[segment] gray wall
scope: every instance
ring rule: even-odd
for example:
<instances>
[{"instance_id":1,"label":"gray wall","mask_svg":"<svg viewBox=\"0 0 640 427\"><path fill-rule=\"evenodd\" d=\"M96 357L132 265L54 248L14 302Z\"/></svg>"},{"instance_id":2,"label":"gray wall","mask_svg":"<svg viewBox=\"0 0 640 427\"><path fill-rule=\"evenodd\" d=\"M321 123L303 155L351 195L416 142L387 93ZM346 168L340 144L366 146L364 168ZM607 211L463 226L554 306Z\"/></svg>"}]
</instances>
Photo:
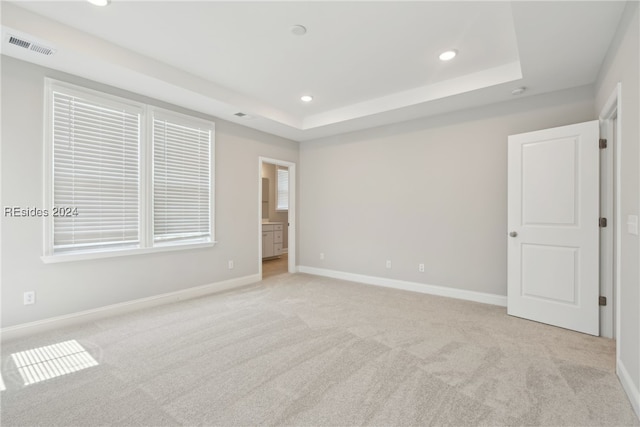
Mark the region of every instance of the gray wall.
<instances>
[{"instance_id":1,"label":"gray wall","mask_svg":"<svg viewBox=\"0 0 640 427\"><path fill-rule=\"evenodd\" d=\"M298 163L298 143L240 126L218 119L197 114L216 122L215 205L216 246L208 248L52 264L44 264L40 258L43 252L43 220L35 218L2 218L2 303L2 326L5 327L197 286L258 273L258 185L260 174L257 166L259 155ZM43 111L44 77L51 77L183 112L184 110L75 77L3 56L2 61L2 206L28 206L43 207ZM22 305L23 291L34 290L38 293L36 305ZM227 261L232 259L236 262L233 270L227 269Z\"/></svg>"},{"instance_id":2,"label":"gray wall","mask_svg":"<svg viewBox=\"0 0 640 427\"><path fill-rule=\"evenodd\" d=\"M507 135L595 119L592 88L588 87L512 101L506 103L301 143L300 150L300 185L303 190L300 196L300 265L378 277L382 277L506 296L507 248ZM418 272L418 263L426 263L425 273ZM385 269L385 260L392 260L392 270ZM318 256L321 252L325 254L324 261Z\"/></svg>"},{"instance_id":3,"label":"gray wall","mask_svg":"<svg viewBox=\"0 0 640 427\"><path fill-rule=\"evenodd\" d=\"M629 2L621 25L603 65L596 86L596 113L600 112L619 81L623 91L621 97L622 105L621 118L622 132L620 141L621 158L620 183L622 224L620 260L621 264L621 275L618 287L620 294L620 327L618 334L620 345L620 361L635 386L636 399L640 399L640 251L638 236L627 233L626 225L627 215L638 215L640 208L640 133L639 129L640 113L640 89L639 85L640 75L640 22L638 2ZM635 403L640 406L640 402Z\"/></svg>"}]
</instances>

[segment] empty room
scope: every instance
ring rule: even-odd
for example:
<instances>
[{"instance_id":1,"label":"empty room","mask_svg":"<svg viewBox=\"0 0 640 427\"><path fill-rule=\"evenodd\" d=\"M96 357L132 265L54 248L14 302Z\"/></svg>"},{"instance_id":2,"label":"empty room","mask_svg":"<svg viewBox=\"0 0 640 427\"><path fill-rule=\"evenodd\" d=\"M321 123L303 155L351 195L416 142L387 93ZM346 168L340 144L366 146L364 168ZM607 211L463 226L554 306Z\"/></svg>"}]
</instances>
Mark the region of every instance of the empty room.
<instances>
[{"instance_id":1,"label":"empty room","mask_svg":"<svg viewBox=\"0 0 640 427\"><path fill-rule=\"evenodd\" d=\"M1 1L0 262L0 423L4 426L441 426L640 426L640 22L638 1L131 1L127 0Z\"/></svg>"}]
</instances>

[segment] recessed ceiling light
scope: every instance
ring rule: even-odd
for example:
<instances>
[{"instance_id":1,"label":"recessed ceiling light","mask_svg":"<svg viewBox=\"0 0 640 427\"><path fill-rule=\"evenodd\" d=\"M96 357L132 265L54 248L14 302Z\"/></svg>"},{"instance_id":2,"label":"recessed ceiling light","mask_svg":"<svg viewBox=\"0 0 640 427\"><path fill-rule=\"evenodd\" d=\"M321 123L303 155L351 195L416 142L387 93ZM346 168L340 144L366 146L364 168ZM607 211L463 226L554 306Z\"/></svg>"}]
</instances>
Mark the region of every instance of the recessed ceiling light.
<instances>
[{"instance_id":1,"label":"recessed ceiling light","mask_svg":"<svg viewBox=\"0 0 640 427\"><path fill-rule=\"evenodd\" d=\"M457 55L457 51L455 50L449 50L444 52L439 55L439 59L442 61L448 61L452 59Z\"/></svg>"},{"instance_id":2,"label":"recessed ceiling light","mask_svg":"<svg viewBox=\"0 0 640 427\"><path fill-rule=\"evenodd\" d=\"M301 25L293 25L290 30L294 35L301 36L305 34L306 34L307 30L305 26Z\"/></svg>"},{"instance_id":3,"label":"recessed ceiling light","mask_svg":"<svg viewBox=\"0 0 640 427\"><path fill-rule=\"evenodd\" d=\"M519 87L511 91L512 95L519 95L523 93L526 89L526 87Z\"/></svg>"},{"instance_id":4,"label":"recessed ceiling light","mask_svg":"<svg viewBox=\"0 0 640 427\"><path fill-rule=\"evenodd\" d=\"M97 6L106 6L110 4L110 0L86 0L90 3Z\"/></svg>"},{"instance_id":5,"label":"recessed ceiling light","mask_svg":"<svg viewBox=\"0 0 640 427\"><path fill-rule=\"evenodd\" d=\"M306 103L311 102L313 99L314 98L310 95L304 95L300 97L301 101L305 102Z\"/></svg>"}]
</instances>

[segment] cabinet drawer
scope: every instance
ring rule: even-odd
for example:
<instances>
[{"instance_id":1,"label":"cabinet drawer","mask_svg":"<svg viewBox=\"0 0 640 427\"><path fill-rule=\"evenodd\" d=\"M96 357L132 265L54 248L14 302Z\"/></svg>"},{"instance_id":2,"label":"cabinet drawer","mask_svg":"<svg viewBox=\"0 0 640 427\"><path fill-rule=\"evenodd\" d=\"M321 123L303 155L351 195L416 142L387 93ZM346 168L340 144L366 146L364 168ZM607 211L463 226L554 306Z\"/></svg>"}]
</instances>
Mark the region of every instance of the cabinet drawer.
<instances>
[{"instance_id":1,"label":"cabinet drawer","mask_svg":"<svg viewBox=\"0 0 640 427\"><path fill-rule=\"evenodd\" d=\"M277 224L272 226L274 227L273 230L276 231L282 231L283 229L283 225L281 224Z\"/></svg>"},{"instance_id":2,"label":"cabinet drawer","mask_svg":"<svg viewBox=\"0 0 640 427\"><path fill-rule=\"evenodd\" d=\"M273 231L274 229L274 225L262 225L262 231L264 232L269 231Z\"/></svg>"},{"instance_id":3,"label":"cabinet drawer","mask_svg":"<svg viewBox=\"0 0 640 427\"><path fill-rule=\"evenodd\" d=\"M273 232L274 238L274 243L282 243L283 241L283 232L281 231L275 231Z\"/></svg>"},{"instance_id":4,"label":"cabinet drawer","mask_svg":"<svg viewBox=\"0 0 640 427\"><path fill-rule=\"evenodd\" d=\"M278 256L282 254L282 243L275 243L273 246L274 254L272 255L277 256Z\"/></svg>"}]
</instances>

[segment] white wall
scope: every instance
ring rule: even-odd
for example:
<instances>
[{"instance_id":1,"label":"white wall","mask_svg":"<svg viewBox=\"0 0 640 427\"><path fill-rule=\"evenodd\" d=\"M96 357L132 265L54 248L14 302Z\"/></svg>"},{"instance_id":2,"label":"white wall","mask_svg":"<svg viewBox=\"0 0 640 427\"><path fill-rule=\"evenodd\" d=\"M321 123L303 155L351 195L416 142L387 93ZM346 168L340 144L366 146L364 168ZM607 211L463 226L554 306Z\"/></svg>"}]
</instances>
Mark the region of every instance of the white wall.
<instances>
[{"instance_id":1,"label":"white wall","mask_svg":"<svg viewBox=\"0 0 640 427\"><path fill-rule=\"evenodd\" d=\"M2 242L1 303L3 327L15 325L235 278L258 274L258 207L256 203L259 175L256 165L260 156L298 162L298 143L199 114L214 121L216 125L215 220L217 244L211 248L52 264L44 264L41 260L42 251L43 221L36 218L2 218ZM43 114L44 76L51 77L183 112L185 110L68 75L3 56L2 61L2 206L28 206L43 207ZM36 305L22 305L23 291L36 290ZM235 260L235 269L229 270L226 264L229 259Z\"/></svg>"},{"instance_id":2,"label":"white wall","mask_svg":"<svg viewBox=\"0 0 640 427\"><path fill-rule=\"evenodd\" d=\"M300 148L300 236L299 264L303 266L454 288L506 296L507 249L507 135L595 119L592 88L588 87L511 101L506 103L301 143ZM426 263L425 273L418 272L418 263ZM385 260L392 260L392 270L385 269ZM318 256L321 252L325 254L324 261Z\"/></svg>"},{"instance_id":3,"label":"white wall","mask_svg":"<svg viewBox=\"0 0 640 427\"><path fill-rule=\"evenodd\" d=\"M639 128L640 114L640 89L639 85L640 75L640 20L637 2L629 2L617 35L611 46L596 83L596 112L600 112L617 84L621 82L621 110L620 119L622 127L620 138L621 163L620 177L622 228L619 257L621 265L621 275L618 287L620 294L620 327L618 334L620 349L620 357L618 362L619 374L624 385L631 388L630 393L636 411L640 417L640 245L638 236L627 233L626 222L628 215L638 215L640 208L640 132Z\"/></svg>"}]
</instances>

